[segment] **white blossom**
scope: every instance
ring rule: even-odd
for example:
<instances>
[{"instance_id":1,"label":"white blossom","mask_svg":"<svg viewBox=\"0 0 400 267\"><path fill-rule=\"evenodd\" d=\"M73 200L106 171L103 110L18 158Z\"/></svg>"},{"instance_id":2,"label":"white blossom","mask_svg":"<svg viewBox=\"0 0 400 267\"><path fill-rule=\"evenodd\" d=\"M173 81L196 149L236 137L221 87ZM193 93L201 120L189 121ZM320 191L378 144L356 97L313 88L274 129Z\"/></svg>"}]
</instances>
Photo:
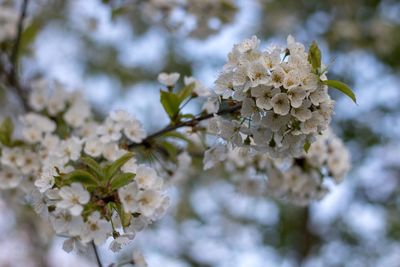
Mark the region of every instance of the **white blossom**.
<instances>
[{"instance_id":1,"label":"white blossom","mask_svg":"<svg viewBox=\"0 0 400 267\"><path fill-rule=\"evenodd\" d=\"M61 198L61 201L57 202L57 207L64 209L68 209L74 217L80 215L83 209L83 205L87 204L88 203L90 199L90 195L88 191L86 191L80 183L72 183L71 186L65 186L61 188L59 194Z\"/></svg>"},{"instance_id":2,"label":"white blossom","mask_svg":"<svg viewBox=\"0 0 400 267\"><path fill-rule=\"evenodd\" d=\"M168 86L174 86L178 80L180 76L180 74L178 73L160 73L158 76L158 81L162 84Z\"/></svg>"}]
</instances>

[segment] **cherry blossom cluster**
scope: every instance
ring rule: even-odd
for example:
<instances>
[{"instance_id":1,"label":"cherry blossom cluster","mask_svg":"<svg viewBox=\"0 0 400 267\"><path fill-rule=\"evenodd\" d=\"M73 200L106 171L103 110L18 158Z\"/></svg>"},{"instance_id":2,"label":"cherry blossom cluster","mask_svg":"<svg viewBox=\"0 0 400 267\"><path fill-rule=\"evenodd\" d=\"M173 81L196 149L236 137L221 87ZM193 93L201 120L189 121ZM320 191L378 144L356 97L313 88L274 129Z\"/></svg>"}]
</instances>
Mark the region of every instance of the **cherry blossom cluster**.
<instances>
[{"instance_id":1,"label":"cherry blossom cluster","mask_svg":"<svg viewBox=\"0 0 400 267\"><path fill-rule=\"evenodd\" d=\"M139 143L146 137L146 133L139 121L124 111L111 112L102 122L94 120L89 106L78 92L67 93L59 83L48 83L43 80L33 83L29 103L32 110L20 117L19 132L20 138L15 134L2 139L0 186L5 189L20 188L27 194L27 198L37 212L50 221L56 233L69 238L64 244L64 249L69 252L75 247L92 242L98 245L103 243L110 237L114 238L109 249L116 251L133 239L136 233L163 215L169 203L163 184L163 180L152 167L137 162L135 155L127 150L128 144ZM3 128L10 128L3 124Z\"/></svg>"},{"instance_id":2,"label":"cherry blossom cluster","mask_svg":"<svg viewBox=\"0 0 400 267\"><path fill-rule=\"evenodd\" d=\"M275 162L275 166L268 169L268 179L267 183L268 191L274 196L285 199L290 202L300 205L307 205L311 200L320 199L326 195L329 190L327 184L329 180L339 184L350 169L350 154L340 139L329 129L322 134L318 136L316 141L311 146L308 152L304 152L304 156L289 161L291 162Z\"/></svg>"},{"instance_id":3,"label":"cherry blossom cluster","mask_svg":"<svg viewBox=\"0 0 400 267\"><path fill-rule=\"evenodd\" d=\"M266 152L273 157L286 157L302 155L304 146L313 142L318 134L326 129L330 123L333 110L334 102L328 94L328 87L321 82L326 79L325 74L314 68L309 60L310 56L303 44L296 42L290 35L287 40L287 47L274 47L264 51L259 48L259 39L255 36L236 45L228 56L228 60L215 83L215 91L221 98L241 106L240 113L228 120L221 117L216 117L210 129L228 142L240 147L247 145L258 151Z\"/></svg>"},{"instance_id":4,"label":"cherry blossom cluster","mask_svg":"<svg viewBox=\"0 0 400 267\"><path fill-rule=\"evenodd\" d=\"M200 1L196 0L150 0L148 1L140 1L143 6L144 14L146 14L147 19L151 18L153 23L154 21L158 22L161 21L164 25L171 30L183 30L190 33L193 36L197 38L204 38L216 32L224 25L232 22L237 11L237 7L234 0L204 0Z\"/></svg>"},{"instance_id":5,"label":"cherry blossom cluster","mask_svg":"<svg viewBox=\"0 0 400 267\"><path fill-rule=\"evenodd\" d=\"M269 195L287 201L296 205L307 205L310 201L320 199L328 193L327 181L332 180L336 183L340 183L350 168L350 155L340 139L334 135L329 128L322 135L318 135L316 140L310 147L309 152L304 152L301 157L282 160L280 159L274 159L264 153L252 150L246 147L233 147L220 144L211 148L205 152L204 162L204 169L209 169L221 164L229 175L231 180L238 185L239 190L252 195Z\"/></svg>"}]
</instances>

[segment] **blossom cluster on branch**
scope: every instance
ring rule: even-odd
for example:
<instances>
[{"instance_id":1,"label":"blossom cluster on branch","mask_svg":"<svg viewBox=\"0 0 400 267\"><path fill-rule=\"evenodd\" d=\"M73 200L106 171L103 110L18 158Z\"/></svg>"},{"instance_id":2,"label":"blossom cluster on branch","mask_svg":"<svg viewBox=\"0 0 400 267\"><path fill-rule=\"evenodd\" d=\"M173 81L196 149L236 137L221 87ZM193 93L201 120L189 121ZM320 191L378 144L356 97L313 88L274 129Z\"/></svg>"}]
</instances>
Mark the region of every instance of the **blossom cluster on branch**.
<instances>
[{"instance_id":1,"label":"blossom cluster on branch","mask_svg":"<svg viewBox=\"0 0 400 267\"><path fill-rule=\"evenodd\" d=\"M259 40L255 36L235 46L228 56L228 61L216 82L215 92L224 99L228 99L241 104L241 112L232 119L227 120L220 117L214 118L213 124L210 129L228 142L238 146L249 146L258 151L266 152L273 157L279 157L298 156L302 154L304 147L313 142L318 134L326 129L331 120L334 104L328 93L328 87L321 81L326 79L325 74L319 73L319 69L313 66L303 44L297 42L289 35L287 42L287 47L277 47L264 51L259 48Z\"/></svg>"},{"instance_id":2,"label":"blossom cluster on branch","mask_svg":"<svg viewBox=\"0 0 400 267\"><path fill-rule=\"evenodd\" d=\"M20 116L21 135L19 139L14 137L11 121L7 120L2 124L2 142L0 186L4 188L20 188L25 192L36 211L51 222L56 233L71 238L65 242L64 248L68 251L72 250L75 241L86 244L92 241L97 245L104 243L109 236L115 238L109 248L116 251L135 237L135 231L140 231L148 224L156 220L164 213L169 202L164 190L163 181L154 169L144 164L137 163L134 154L123 148L130 142L139 142L147 136L140 122L124 111L113 111L103 122L96 121L91 114L90 107L78 92L66 93L59 83L49 84L40 80L32 85L29 103L32 111Z\"/></svg>"},{"instance_id":3,"label":"blossom cluster on branch","mask_svg":"<svg viewBox=\"0 0 400 267\"><path fill-rule=\"evenodd\" d=\"M194 136L200 140L204 169L209 169L221 163L234 182L259 180L264 194L272 195L299 205L304 205L315 199L320 199L327 191L326 182L330 176L338 183L349 169L349 154L341 142L329 129L334 102L328 94L328 85L335 87L352 97L350 90L336 81L327 80L318 47L314 42L307 53L304 46L288 36L287 47L277 47L263 51L259 47L259 40L254 37L234 46L223 69L215 83L215 90L211 91L195 78L185 76L180 88L180 73L161 73L157 80L165 86L160 91L160 101L170 121L167 126L152 134L148 135L140 122L133 116L122 110L113 111L102 120L94 116L89 105L78 92L67 92L60 83L41 80L31 82L27 103L28 110L20 116L15 132L12 119L6 118L0 126L1 155L0 160L0 187L4 189L17 189L24 192L36 211L49 221L57 234L68 237L64 244L64 249L70 251L75 247L92 242L99 246L111 237L110 250L117 251L133 239L136 233L161 217L165 213L169 203L166 188L165 177L176 183L195 166L191 157ZM184 113L184 107L195 98L205 100L199 114ZM145 156L156 158L156 164L151 165ZM205 151L210 139L215 144ZM185 133L181 128L189 129Z\"/></svg>"},{"instance_id":4,"label":"blossom cluster on branch","mask_svg":"<svg viewBox=\"0 0 400 267\"><path fill-rule=\"evenodd\" d=\"M204 163L204 169L211 169L222 165L223 169L230 175L230 179L238 186L239 190L246 194L253 195L266 195L298 205L302 206L308 204L312 201L320 199L325 196L328 191L329 180L339 184L350 169L350 154L340 139L328 128L322 135L318 135L316 141L312 144L307 152L303 151L302 155L298 157L281 159L273 158L262 152L252 150L247 147L234 147L231 145L216 145L205 152Z\"/></svg>"}]
</instances>

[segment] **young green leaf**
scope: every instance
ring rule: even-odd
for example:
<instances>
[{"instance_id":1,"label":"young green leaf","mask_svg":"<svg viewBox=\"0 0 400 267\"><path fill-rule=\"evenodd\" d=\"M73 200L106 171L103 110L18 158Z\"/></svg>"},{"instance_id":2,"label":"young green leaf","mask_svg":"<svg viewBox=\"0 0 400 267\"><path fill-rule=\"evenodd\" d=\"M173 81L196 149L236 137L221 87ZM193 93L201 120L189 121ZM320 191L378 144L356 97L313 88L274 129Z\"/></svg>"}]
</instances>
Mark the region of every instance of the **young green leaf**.
<instances>
[{"instance_id":1,"label":"young green leaf","mask_svg":"<svg viewBox=\"0 0 400 267\"><path fill-rule=\"evenodd\" d=\"M191 96L193 90L195 86L195 83L193 82L184 87L178 92L177 96L179 100L180 104L188 97Z\"/></svg>"},{"instance_id":2,"label":"young green leaf","mask_svg":"<svg viewBox=\"0 0 400 267\"><path fill-rule=\"evenodd\" d=\"M89 157L82 157L81 160L92 172L102 180L106 180L105 179L106 174L105 173L99 164L93 159Z\"/></svg>"},{"instance_id":3,"label":"young green leaf","mask_svg":"<svg viewBox=\"0 0 400 267\"><path fill-rule=\"evenodd\" d=\"M321 82L328 86L336 89L340 91L349 97L356 103L356 97L354 93L350 87L344 83L336 80L326 80Z\"/></svg>"},{"instance_id":4,"label":"young green leaf","mask_svg":"<svg viewBox=\"0 0 400 267\"><path fill-rule=\"evenodd\" d=\"M13 123L10 117L6 117L3 121L0 126L0 141L3 145L7 146L11 146L12 144L12 136L14 128Z\"/></svg>"},{"instance_id":5,"label":"young green leaf","mask_svg":"<svg viewBox=\"0 0 400 267\"><path fill-rule=\"evenodd\" d=\"M115 190L130 183L133 179L135 176L135 174L131 173L123 173L113 177L111 181L111 186L112 190Z\"/></svg>"},{"instance_id":6,"label":"young green leaf","mask_svg":"<svg viewBox=\"0 0 400 267\"><path fill-rule=\"evenodd\" d=\"M321 66L321 52L316 42L314 41L313 41L309 49L308 58L309 63L312 65L313 69L318 70Z\"/></svg>"},{"instance_id":7,"label":"young green leaf","mask_svg":"<svg viewBox=\"0 0 400 267\"><path fill-rule=\"evenodd\" d=\"M311 146L311 143L307 141L304 145L303 147L305 152L308 153L309 150Z\"/></svg>"},{"instance_id":8,"label":"young green leaf","mask_svg":"<svg viewBox=\"0 0 400 267\"><path fill-rule=\"evenodd\" d=\"M128 152L115 161L104 170L106 174L106 180L108 180L112 178L120 169L123 165L133 157L133 153Z\"/></svg>"},{"instance_id":9,"label":"young green leaf","mask_svg":"<svg viewBox=\"0 0 400 267\"><path fill-rule=\"evenodd\" d=\"M180 132L174 131L170 132L169 132L163 135L164 137L168 137L182 140L187 142L190 143L192 142L187 136Z\"/></svg>"},{"instance_id":10,"label":"young green leaf","mask_svg":"<svg viewBox=\"0 0 400 267\"><path fill-rule=\"evenodd\" d=\"M98 185L98 180L90 173L86 171L82 170L76 170L69 173L64 176L64 179L70 183L77 182L79 182L87 186L96 185Z\"/></svg>"},{"instance_id":11,"label":"young green leaf","mask_svg":"<svg viewBox=\"0 0 400 267\"><path fill-rule=\"evenodd\" d=\"M180 101L179 97L175 94L171 92L168 92L160 90L160 100L163 107L166 112L171 119L174 119L179 112Z\"/></svg>"},{"instance_id":12,"label":"young green leaf","mask_svg":"<svg viewBox=\"0 0 400 267\"><path fill-rule=\"evenodd\" d=\"M124 209L123 208L121 203L117 203L119 204L116 204L116 210L120 218L122 226L125 227L129 226L130 224L130 220L132 215L129 213L125 213Z\"/></svg>"}]
</instances>

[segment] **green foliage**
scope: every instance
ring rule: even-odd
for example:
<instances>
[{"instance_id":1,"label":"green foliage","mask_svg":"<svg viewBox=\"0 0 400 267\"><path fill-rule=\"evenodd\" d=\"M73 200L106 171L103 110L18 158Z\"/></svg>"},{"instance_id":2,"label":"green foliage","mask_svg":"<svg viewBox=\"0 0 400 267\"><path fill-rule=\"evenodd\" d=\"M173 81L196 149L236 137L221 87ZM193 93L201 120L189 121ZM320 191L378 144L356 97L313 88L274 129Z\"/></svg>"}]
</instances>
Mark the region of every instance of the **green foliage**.
<instances>
[{"instance_id":1,"label":"green foliage","mask_svg":"<svg viewBox=\"0 0 400 267\"><path fill-rule=\"evenodd\" d=\"M0 141L3 145L8 146L12 146L12 136L14 128L13 122L12 121L10 117L6 117L3 121L0 126Z\"/></svg>"},{"instance_id":2,"label":"green foliage","mask_svg":"<svg viewBox=\"0 0 400 267\"><path fill-rule=\"evenodd\" d=\"M303 147L305 152L308 153L309 150L311 146L311 143L307 141L304 145Z\"/></svg>"},{"instance_id":3,"label":"green foliage","mask_svg":"<svg viewBox=\"0 0 400 267\"><path fill-rule=\"evenodd\" d=\"M321 66L321 52L316 42L314 41L313 41L309 49L308 58L308 60L312 66L314 70L316 70L317 73Z\"/></svg>"},{"instance_id":4,"label":"green foliage","mask_svg":"<svg viewBox=\"0 0 400 267\"><path fill-rule=\"evenodd\" d=\"M111 180L111 186L112 190L115 190L128 184L132 181L135 176L135 174L131 173L120 173L122 174L115 175Z\"/></svg>"},{"instance_id":5,"label":"green foliage","mask_svg":"<svg viewBox=\"0 0 400 267\"><path fill-rule=\"evenodd\" d=\"M161 89L160 94L160 100L163 107L166 112L172 121L173 120L174 120L179 112L179 107L180 103L179 98L175 93L163 91Z\"/></svg>"},{"instance_id":6,"label":"green foliage","mask_svg":"<svg viewBox=\"0 0 400 267\"><path fill-rule=\"evenodd\" d=\"M126 213L123 208L122 205L123 204L118 203L115 208L120 218L122 226L125 227L129 226L130 224L130 220L132 215L130 213Z\"/></svg>"},{"instance_id":7,"label":"green foliage","mask_svg":"<svg viewBox=\"0 0 400 267\"><path fill-rule=\"evenodd\" d=\"M89 157L82 157L81 160L100 180L105 180L106 178L106 174L105 172L97 162L93 159Z\"/></svg>"},{"instance_id":8,"label":"green foliage","mask_svg":"<svg viewBox=\"0 0 400 267\"><path fill-rule=\"evenodd\" d=\"M108 165L104 170L106 175L106 180L110 180L120 169L123 165L133 157L133 153L128 152L115 161L110 165Z\"/></svg>"},{"instance_id":9,"label":"green foliage","mask_svg":"<svg viewBox=\"0 0 400 267\"><path fill-rule=\"evenodd\" d=\"M82 170L75 170L69 173L64 176L64 180L69 183L78 182L79 182L85 185L86 186L96 186L99 184L97 179L89 172Z\"/></svg>"},{"instance_id":10,"label":"green foliage","mask_svg":"<svg viewBox=\"0 0 400 267\"><path fill-rule=\"evenodd\" d=\"M321 82L328 86L336 89L340 91L346 95L353 100L354 103L356 103L356 97L354 93L350 87L344 83L336 80L326 80Z\"/></svg>"},{"instance_id":11,"label":"green foliage","mask_svg":"<svg viewBox=\"0 0 400 267\"><path fill-rule=\"evenodd\" d=\"M179 120L179 113L182 107L183 102L191 96L195 85L196 84L192 83L184 87L179 91L176 93L160 90L160 100L162 105L172 122L175 122Z\"/></svg>"}]
</instances>

